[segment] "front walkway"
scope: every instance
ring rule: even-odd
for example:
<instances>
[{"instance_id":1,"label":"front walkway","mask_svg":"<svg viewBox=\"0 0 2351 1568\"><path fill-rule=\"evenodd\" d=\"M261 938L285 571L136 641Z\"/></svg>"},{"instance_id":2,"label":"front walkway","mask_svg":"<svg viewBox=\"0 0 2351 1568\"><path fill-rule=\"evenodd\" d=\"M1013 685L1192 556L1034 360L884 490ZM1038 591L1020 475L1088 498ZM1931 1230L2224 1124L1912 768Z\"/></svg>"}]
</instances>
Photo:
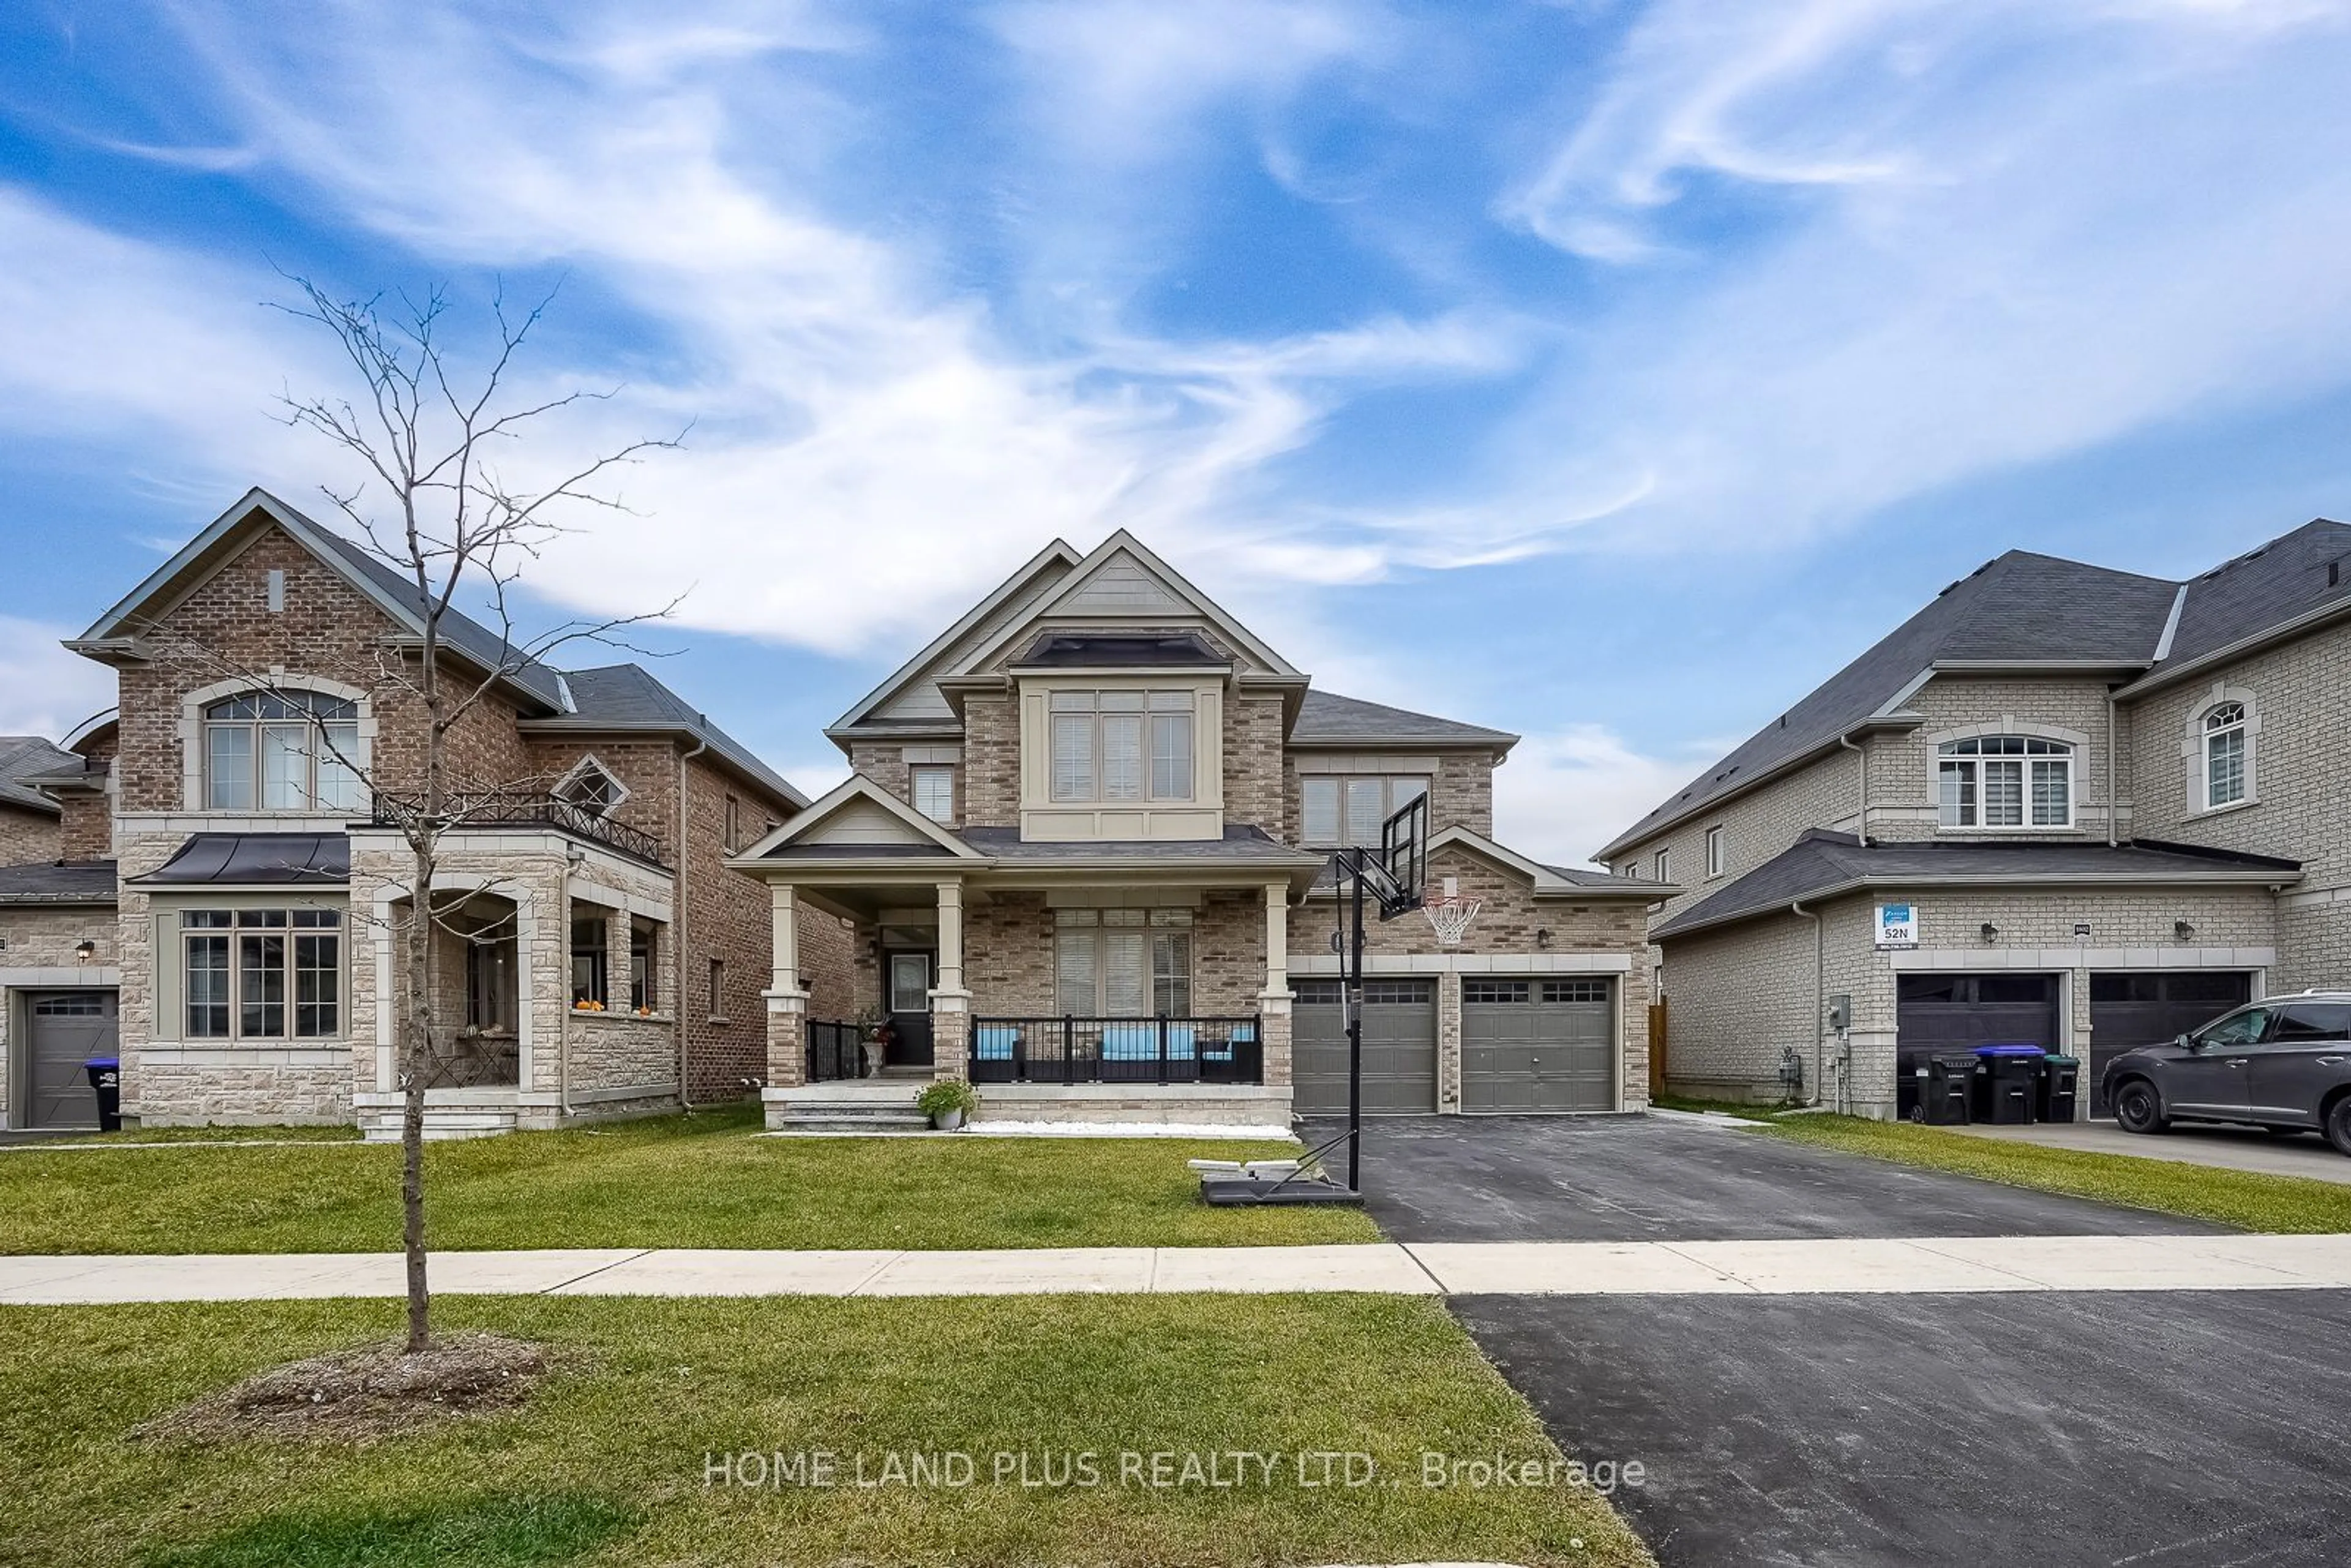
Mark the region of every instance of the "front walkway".
<instances>
[{"instance_id":1,"label":"front walkway","mask_svg":"<svg viewBox=\"0 0 2351 1568\"><path fill-rule=\"evenodd\" d=\"M2134 1156L2351 1185L2351 1162L2314 1133L2284 1137L2253 1128L2179 1123L2162 1135L2126 1134L2110 1119L2085 1123L2043 1124L2022 1126L1967 1125L1945 1129L1984 1138L2105 1155Z\"/></svg>"},{"instance_id":2,"label":"front walkway","mask_svg":"<svg viewBox=\"0 0 2351 1568\"><path fill-rule=\"evenodd\" d=\"M434 1255L431 1279L436 1294L724 1296L955 1296L1081 1293L1284 1293L1343 1291L1426 1295L1807 1295L2351 1289L2351 1236L2117 1235L1652 1242L1430 1243L1282 1247L883 1251L613 1249L451 1252ZM404 1290L398 1254L246 1255L0 1258L0 1305L28 1305L402 1296Z\"/></svg>"}]
</instances>

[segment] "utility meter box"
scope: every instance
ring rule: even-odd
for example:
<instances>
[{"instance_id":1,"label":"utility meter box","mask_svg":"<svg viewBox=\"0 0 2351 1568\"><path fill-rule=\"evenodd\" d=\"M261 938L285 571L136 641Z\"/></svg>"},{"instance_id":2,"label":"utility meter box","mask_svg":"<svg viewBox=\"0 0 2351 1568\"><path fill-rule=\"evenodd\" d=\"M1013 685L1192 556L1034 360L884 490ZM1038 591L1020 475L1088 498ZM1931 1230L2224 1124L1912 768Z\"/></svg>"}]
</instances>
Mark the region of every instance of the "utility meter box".
<instances>
[{"instance_id":1,"label":"utility meter box","mask_svg":"<svg viewBox=\"0 0 2351 1568\"><path fill-rule=\"evenodd\" d=\"M1830 995L1827 1001L1827 1026L1834 1030L1844 1031L1851 1028L1851 996L1845 992Z\"/></svg>"}]
</instances>

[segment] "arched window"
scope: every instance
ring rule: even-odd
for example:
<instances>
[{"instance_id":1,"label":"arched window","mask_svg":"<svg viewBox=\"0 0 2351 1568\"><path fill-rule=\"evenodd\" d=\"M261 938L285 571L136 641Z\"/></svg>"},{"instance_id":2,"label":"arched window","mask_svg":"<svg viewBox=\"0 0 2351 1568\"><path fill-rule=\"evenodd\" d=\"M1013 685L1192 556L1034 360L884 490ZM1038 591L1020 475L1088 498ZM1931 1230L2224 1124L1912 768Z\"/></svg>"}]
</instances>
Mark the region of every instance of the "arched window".
<instances>
[{"instance_id":1,"label":"arched window","mask_svg":"<svg viewBox=\"0 0 2351 1568\"><path fill-rule=\"evenodd\" d=\"M1942 826L1962 828L2064 828L2072 826L2072 771L2074 748L2062 742L2024 736L1991 736L1946 742L1938 747L1939 821Z\"/></svg>"},{"instance_id":2,"label":"arched window","mask_svg":"<svg viewBox=\"0 0 2351 1568\"><path fill-rule=\"evenodd\" d=\"M2249 730L2246 707L2241 702L2227 701L2214 705L2202 716L2205 805L2207 810L2241 802L2247 798Z\"/></svg>"},{"instance_id":3,"label":"arched window","mask_svg":"<svg viewBox=\"0 0 2351 1568\"><path fill-rule=\"evenodd\" d=\"M213 810L345 811L360 808L361 792L357 771L359 733L356 704L347 699L303 691L251 692L211 704L204 710L203 737L205 804Z\"/></svg>"}]
</instances>

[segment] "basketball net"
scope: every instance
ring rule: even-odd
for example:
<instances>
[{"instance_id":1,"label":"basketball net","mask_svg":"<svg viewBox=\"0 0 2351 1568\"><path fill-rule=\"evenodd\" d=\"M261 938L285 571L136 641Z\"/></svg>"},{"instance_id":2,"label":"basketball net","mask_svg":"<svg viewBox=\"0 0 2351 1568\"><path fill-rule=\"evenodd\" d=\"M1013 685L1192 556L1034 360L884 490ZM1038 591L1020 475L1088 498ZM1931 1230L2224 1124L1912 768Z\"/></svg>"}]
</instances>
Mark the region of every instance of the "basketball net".
<instances>
[{"instance_id":1,"label":"basketball net","mask_svg":"<svg viewBox=\"0 0 2351 1568\"><path fill-rule=\"evenodd\" d=\"M1480 900L1461 898L1457 878L1447 877L1442 880L1441 897L1422 905L1440 946L1458 946L1482 906Z\"/></svg>"}]
</instances>

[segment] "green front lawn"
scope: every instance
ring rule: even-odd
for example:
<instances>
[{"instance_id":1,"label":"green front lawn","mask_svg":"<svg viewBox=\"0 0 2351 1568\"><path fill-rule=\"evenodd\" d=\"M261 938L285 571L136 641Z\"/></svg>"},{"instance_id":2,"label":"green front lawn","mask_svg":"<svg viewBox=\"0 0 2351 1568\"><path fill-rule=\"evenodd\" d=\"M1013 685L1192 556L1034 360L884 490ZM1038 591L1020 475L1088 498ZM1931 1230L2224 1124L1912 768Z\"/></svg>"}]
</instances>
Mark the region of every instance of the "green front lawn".
<instances>
[{"instance_id":1,"label":"green front lawn","mask_svg":"<svg viewBox=\"0 0 2351 1568\"><path fill-rule=\"evenodd\" d=\"M1324 1209L1217 1210L1200 1205L1186 1158L1280 1151L1267 1146L1167 1139L910 1138L758 1138L756 1106L594 1127L427 1145L428 1238L433 1247L462 1249L569 1247L879 1249L1280 1244L1376 1241L1376 1228L1358 1212ZM0 1152L0 1253L128 1253L391 1250L400 1244L397 1146L327 1143L288 1147L139 1148Z\"/></svg>"},{"instance_id":2,"label":"green front lawn","mask_svg":"<svg viewBox=\"0 0 2351 1568\"><path fill-rule=\"evenodd\" d=\"M706 1301L476 1298L440 1304L442 1328L486 1327L547 1343L557 1371L525 1406L359 1447L274 1438L219 1445L129 1437L130 1428L269 1364L395 1332L397 1303L334 1302L0 1309L0 1451L8 1455L9 1499L0 1512L0 1562L142 1564L142 1568L471 1568L528 1563L1301 1564L1465 1561L1646 1565L1647 1553L1588 1487L1426 1487L1422 1458L1555 1459L1538 1422L1437 1303L1423 1299L1322 1296ZM837 1479L956 1453L972 1457L967 1485L709 1485L713 1455L834 1453ZM1240 1450L1276 1458L1242 1485L1184 1484L1182 1455ZM1368 1454L1369 1485L1301 1485L1300 1454ZM1032 1479L1091 1453L1100 1485L1021 1486L1017 1456L1028 1455ZM1131 1454L1170 1456L1165 1487Z\"/></svg>"},{"instance_id":3,"label":"green front lawn","mask_svg":"<svg viewBox=\"0 0 2351 1568\"><path fill-rule=\"evenodd\" d=\"M2056 1148L1979 1137L1932 1127L1823 1114L1777 1116L1767 1124L1771 1134L1813 1145L2134 1207L2166 1211L2262 1232L2351 1232L2351 1185L2214 1167L2180 1162Z\"/></svg>"}]
</instances>

